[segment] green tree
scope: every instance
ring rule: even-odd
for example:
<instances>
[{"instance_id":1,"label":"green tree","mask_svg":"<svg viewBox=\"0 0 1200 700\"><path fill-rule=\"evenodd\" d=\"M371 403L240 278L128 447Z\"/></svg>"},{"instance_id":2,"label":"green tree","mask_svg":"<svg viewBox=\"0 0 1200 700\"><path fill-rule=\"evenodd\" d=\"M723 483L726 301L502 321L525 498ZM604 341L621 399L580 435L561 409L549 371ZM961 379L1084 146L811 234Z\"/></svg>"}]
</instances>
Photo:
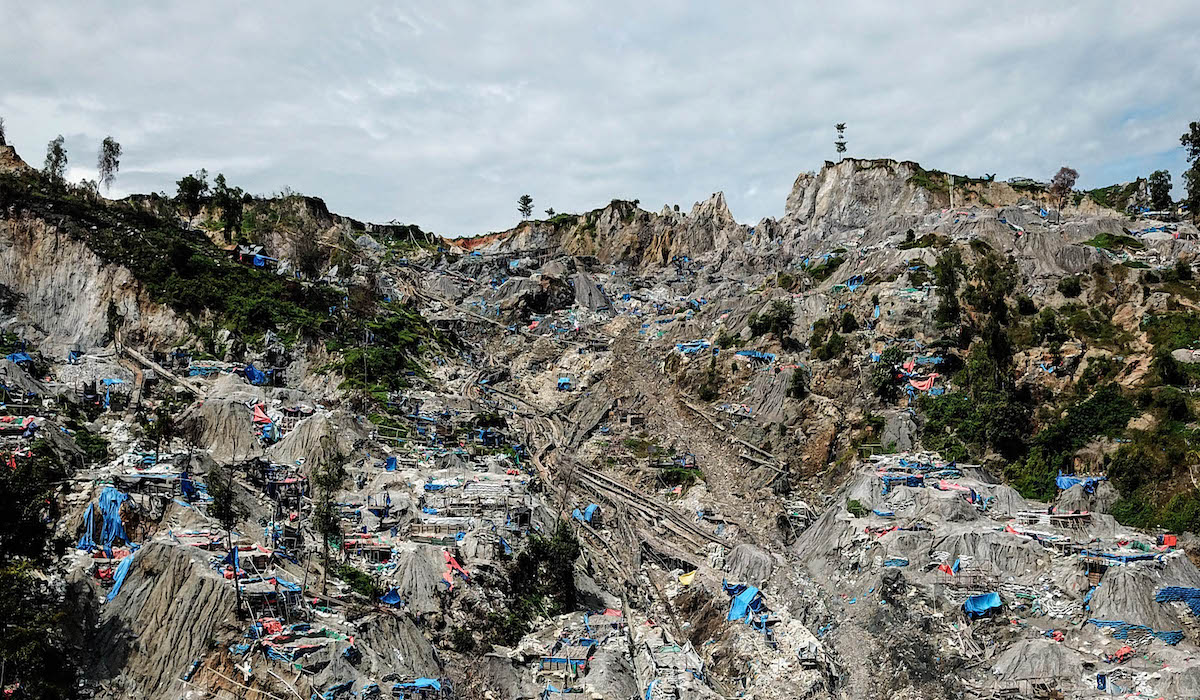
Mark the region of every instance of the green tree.
<instances>
[{"instance_id":1,"label":"green tree","mask_svg":"<svg viewBox=\"0 0 1200 700\"><path fill-rule=\"evenodd\" d=\"M227 243L232 241L232 233L235 227L240 227L242 219L244 198L246 193L239 187L229 187L223 174L219 173L214 180L213 195L213 203L215 207L220 209L222 213L223 231L224 239Z\"/></svg>"},{"instance_id":2,"label":"green tree","mask_svg":"<svg viewBox=\"0 0 1200 700\"><path fill-rule=\"evenodd\" d=\"M1171 192L1172 183L1169 172L1165 170L1157 170L1151 174L1148 180L1148 186L1150 198L1150 205L1152 209L1159 211L1165 211L1171 209L1172 205Z\"/></svg>"},{"instance_id":3,"label":"green tree","mask_svg":"<svg viewBox=\"0 0 1200 700\"><path fill-rule=\"evenodd\" d=\"M961 309L957 294L959 286L959 271L963 265L960 252L954 248L950 248L939 255L934 271L935 280L939 301L939 305L935 313L936 320L940 323L949 325L957 323L960 319Z\"/></svg>"},{"instance_id":4,"label":"green tree","mask_svg":"<svg viewBox=\"0 0 1200 700\"><path fill-rule=\"evenodd\" d=\"M66 150L64 146L65 140L63 135L59 135L48 143L43 171L54 183L63 183L68 160Z\"/></svg>"},{"instance_id":5,"label":"green tree","mask_svg":"<svg viewBox=\"0 0 1200 700\"><path fill-rule=\"evenodd\" d=\"M195 173L185 176L177 181L177 190L176 201L185 207L190 216L198 214L204 199L209 194L209 186L207 182L207 172L204 168Z\"/></svg>"},{"instance_id":6,"label":"green tree","mask_svg":"<svg viewBox=\"0 0 1200 700\"><path fill-rule=\"evenodd\" d=\"M230 467L223 467L214 464L210 469L207 478L207 491L212 500L208 508L208 512L226 532L227 552L233 552L232 532L239 521L246 516L247 512L236 500L236 486ZM233 580L237 604L237 615L242 615L240 588L235 569Z\"/></svg>"},{"instance_id":7,"label":"green tree","mask_svg":"<svg viewBox=\"0 0 1200 700\"><path fill-rule=\"evenodd\" d=\"M847 147L845 136L846 123L836 123L835 128L837 135L834 143L837 154L846 153Z\"/></svg>"},{"instance_id":8,"label":"green tree","mask_svg":"<svg viewBox=\"0 0 1200 700\"><path fill-rule=\"evenodd\" d=\"M1193 222L1200 216L1200 121L1195 121L1190 123L1188 131L1182 135L1180 140L1186 151L1186 159L1192 165L1184 174L1184 180L1187 194L1185 200Z\"/></svg>"},{"instance_id":9,"label":"green tree","mask_svg":"<svg viewBox=\"0 0 1200 700\"><path fill-rule=\"evenodd\" d=\"M5 125L3 117L0 117L0 146L4 146L8 144L6 144Z\"/></svg>"},{"instance_id":10,"label":"green tree","mask_svg":"<svg viewBox=\"0 0 1200 700\"><path fill-rule=\"evenodd\" d=\"M7 504L0 512L0 665L5 671L4 688L20 687L17 697L53 699L75 697L77 671L73 655L67 651L68 627L71 621L62 594L48 584L43 568L53 565L64 549L65 542L54 537L54 525L59 519L57 486L67 477L67 471L45 444L37 441L29 454L15 458L15 468L0 468L0 503Z\"/></svg>"},{"instance_id":11,"label":"green tree","mask_svg":"<svg viewBox=\"0 0 1200 700\"><path fill-rule=\"evenodd\" d=\"M165 408L160 406L156 411L153 419L148 427L148 435L154 441L155 449L155 459L157 463L162 442L165 441L169 442L175 436L176 430L174 419L170 411Z\"/></svg>"},{"instance_id":12,"label":"green tree","mask_svg":"<svg viewBox=\"0 0 1200 700\"><path fill-rule=\"evenodd\" d=\"M523 194L518 200L518 210L524 220L532 214L533 208L533 200L531 196L527 194Z\"/></svg>"},{"instance_id":13,"label":"green tree","mask_svg":"<svg viewBox=\"0 0 1200 700\"><path fill-rule=\"evenodd\" d=\"M110 136L106 136L102 143L98 158L97 166L100 185L104 187L105 191L109 191L119 169L122 152L121 145Z\"/></svg>"},{"instance_id":14,"label":"green tree","mask_svg":"<svg viewBox=\"0 0 1200 700\"><path fill-rule=\"evenodd\" d=\"M334 453L331 458L316 467L312 473L312 481L314 489L314 502L312 524L314 529L321 538L323 567L322 574L322 594L326 593L330 554L330 543L340 546L344 537L342 529L340 513L336 500L336 495L347 475L340 456Z\"/></svg>"}]
</instances>

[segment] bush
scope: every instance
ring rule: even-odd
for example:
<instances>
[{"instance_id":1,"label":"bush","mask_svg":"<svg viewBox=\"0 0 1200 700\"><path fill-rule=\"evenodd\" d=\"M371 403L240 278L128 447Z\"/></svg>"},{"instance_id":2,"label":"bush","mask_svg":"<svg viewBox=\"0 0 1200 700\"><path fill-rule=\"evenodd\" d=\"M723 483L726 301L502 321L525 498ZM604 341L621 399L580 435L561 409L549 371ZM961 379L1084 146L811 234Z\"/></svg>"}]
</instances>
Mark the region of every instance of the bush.
<instances>
[{"instance_id":1,"label":"bush","mask_svg":"<svg viewBox=\"0 0 1200 700\"><path fill-rule=\"evenodd\" d=\"M334 572L340 579L349 585L352 591L366 597L374 603L384 592L370 575L350 565L341 565Z\"/></svg>"},{"instance_id":2,"label":"bush","mask_svg":"<svg viewBox=\"0 0 1200 700\"><path fill-rule=\"evenodd\" d=\"M1068 276L1060 279L1057 286L1058 291L1068 298L1077 298L1082 292L1082 286L1078 277L1074 276Z\"/></svg>"},{"instance_id":3,"label":"bush","mask_svg":"<svg viewBox=\"0 0 1200 700\"><path fill-rule=\"evenodd\" d=\"M835 331L822 346L814 349L814 355L817 359L825 361L838 358L843 354L846 348L846 342L844 338Z\"/></svg>"},{"instance_id":4,"label":"bush","mask_svg":"<svg viewBox=\"0 0 1200 700\"><path fill-rule=\"evenodd\" d=\"M853 516L857 518L865 517L869 511L861 502L855 499L851 499L846 502L847 511Z\"/></svg>"},{"instance_id":5,"label":"bush","mask_svg":"<svg viewBox=\"0 0 1200 700\"><path fill-rule=\"evenodd\" d=\"M772 302L769 310L760 315L750 315L749 324L753 336L757 337L770 332L781 338L791 331L794 321L794 311L790 303L782 300L777 300Z\"/></svg>"},{"instance_id":6,"label":"bush","mask_svg":"<svg viewBox=\"0 0 1200 700\"><path fill-rule=\"evenodd\" d=\"M841 331L844 333L850 333L855 331L860 327L854 316L850 311L845 311L841 320Z\"/></svg>"},{"instance_id":7,"label":"bush","mask_svg":"<svg viewBox=\"0 0 1200 700\"><path fill-rule=\"evenodd\" d=\"M808 396L809 391L808 384L807 375L801 368L797 367L792 373L787 394L792 398L799 399L803 399Z\"/></svg>"}]
</instances>

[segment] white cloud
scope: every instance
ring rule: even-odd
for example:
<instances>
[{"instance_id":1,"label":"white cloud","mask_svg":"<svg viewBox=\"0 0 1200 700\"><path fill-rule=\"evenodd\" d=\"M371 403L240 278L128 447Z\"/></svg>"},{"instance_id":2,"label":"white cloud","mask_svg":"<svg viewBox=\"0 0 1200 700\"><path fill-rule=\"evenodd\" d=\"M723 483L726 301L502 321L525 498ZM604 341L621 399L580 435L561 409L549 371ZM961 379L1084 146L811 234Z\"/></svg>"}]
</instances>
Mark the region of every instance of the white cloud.
<instances>
[{"instance_id":1,"label":"white cloud","mask_svg":"<svg viewBox=\"0 0 1200 700\"><path fill-rule=\"evenodd\" d=\"M0 15L10 22L0 37L0 108L11 140L31 163L40 164L45 142L62 132L73 166L88 171L101 138L111 134L126 147L115 190L170 190L181 175L204 166L257 193L288 187L325 197L333 209L362 219L411 221L441 233L468 234L509 227L516 219L515 199L528 191L538 207L578 212L620 197L684 205L724 189L739 221L779 215L795 174L834 158L833 123L845 120L851 156L907 158L957 173L1048 176L1063 163L1078 168L1084 186L1099 186L1168 166L1177 178L1183 164L1177 136L1200 114L1192 97L1200 88L1200 16L1186 0L1136 4L1013 2L984 6L945 1L911 4L858 0L829 4L774 2L730 4L607 2L440 3L426 7L346 12L330 2L162 4L123 11L74 2L0 0Z\"/></svg>"}]
</instances>

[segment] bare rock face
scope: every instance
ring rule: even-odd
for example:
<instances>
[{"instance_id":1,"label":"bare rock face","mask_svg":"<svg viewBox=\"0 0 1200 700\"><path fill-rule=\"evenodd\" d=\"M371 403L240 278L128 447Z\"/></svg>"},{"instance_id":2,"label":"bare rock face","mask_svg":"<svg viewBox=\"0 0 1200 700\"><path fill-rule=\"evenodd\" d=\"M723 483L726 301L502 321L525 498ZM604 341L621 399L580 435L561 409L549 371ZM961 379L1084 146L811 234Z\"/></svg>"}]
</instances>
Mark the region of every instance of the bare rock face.
<instances>
[{"instance_id":1,"label":"bare rock face","mask_svg":"<svg viewBox=\"0 0 1200 700\"><path fill-rule=\"evenodd\" d=\"M6 173L8 172L20 174L32 172L33 168L23 161L13 146L0 144L0 173Z\"/></svg>"},{"instance_id":2,"label":"bare rock face","mask_svg":"<svg viewBox=\"0 0 1200 700\"><path fill-rule=\"evenodd\" d=\"M860 228L879 223L891 216L924 214L937 205L930 191L910 181L919 170L915 163L886 160L870 160L846 159L836 164L827 163L818 174L804 173L797 178L787 199L784 222L794 229L803 226L828 230Z\"/></svg>"},{"instance_id":3,"label":"bare rock face","mask_svg":"<svg viewBox=\"0 0 1200 700\"><path fill-rule=\"evenodd\" d=\"M103 347L109 335L108 312L110 302L123 318L123 331L125 339L160 346L176 344L189 336L187 325L173 311L151 301L127 268L106 264L85 245L35 217L0 218L0 278L14 291L24 296L22 319L44 336L39 343L45 351L59 352L72 345Z\"/></svg>"}]
</instances>

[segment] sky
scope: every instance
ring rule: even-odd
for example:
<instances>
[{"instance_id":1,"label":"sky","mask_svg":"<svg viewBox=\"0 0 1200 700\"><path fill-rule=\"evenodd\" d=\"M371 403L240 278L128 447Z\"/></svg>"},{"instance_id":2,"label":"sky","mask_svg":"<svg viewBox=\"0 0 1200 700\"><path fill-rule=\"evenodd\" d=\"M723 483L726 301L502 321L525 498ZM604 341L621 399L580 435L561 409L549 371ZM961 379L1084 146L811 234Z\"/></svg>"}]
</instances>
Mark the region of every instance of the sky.
<instances>
[{"instance_id":1,"label":"sky","mask_svg":"<svg viewBox=\"0 0 1200 700\"><path fill-rule=\"evenodd\" d=\"M1180 174L1186 166L1178 138L1200 114L1200 15L1193 0L965 3L842 0L836 3L579 0L407 3L166 1L142 4L0 0L0 110L10 142L29 163L40 167L48 140L65 136L70 179L94 178L98 144L109 134L123 145L120 171L110 196L174 189L177 178L203 167L256 194L291 190L322 197L333 211L369 221L413 223L444 236L471 235L510 228L519 220L515 200L528 192L537 211L584 212L616 198L640 200L643 209L690 205L722 190L736 219L746 224L781 215L795 176L835 159L834 123L845 122L849 157L914 159L924 166L969 175L1027 176L1048 180L1062 164L1078 169L1080 187L1101 187L1167 168L1181 196Z\"/></svg>"}]
</instances>

